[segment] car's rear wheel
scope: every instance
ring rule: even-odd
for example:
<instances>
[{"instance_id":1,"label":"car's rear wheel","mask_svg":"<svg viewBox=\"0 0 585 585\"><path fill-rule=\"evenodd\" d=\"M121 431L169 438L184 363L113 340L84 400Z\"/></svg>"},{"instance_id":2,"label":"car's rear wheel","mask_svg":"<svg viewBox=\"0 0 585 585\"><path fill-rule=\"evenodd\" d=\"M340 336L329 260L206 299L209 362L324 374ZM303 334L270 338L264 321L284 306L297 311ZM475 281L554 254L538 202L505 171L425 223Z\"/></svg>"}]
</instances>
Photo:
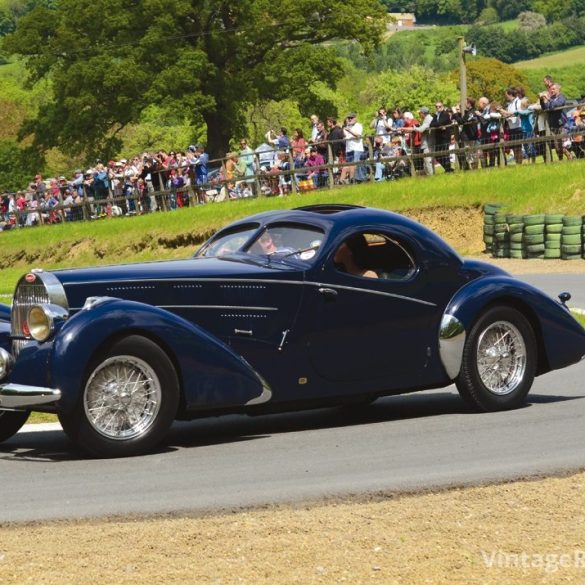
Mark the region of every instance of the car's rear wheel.
<instances>
[{"instance_id":1,"label":"car's rear wheel","mask_svg":"<svg viewBox=\"0 0 585 585\"><path fill-rule=\"evenodd\" d=\"M30 415L30 411L0 411L0 443L8 439L18 432L28 419Z\"/></svg>"},{"instance_id":2,"label":"car's rear wheel","mask_svg":"<svg viewBox=\"0 0 585 585\"><path fill-rule=\"evenodd\" d=\"M466 401L482 411L492 411L512 409L522 405L532 385L536 371L537 353L534 333L528 320L515 308L500 306L491 308L478 319L467 338L463 353L462 366L456 384L460 394Z\"/></svg>"},{"instance_id":3,"label":"car's rear wheel","mask_svg":"<svg viewBox=\"0 0 585 585\"><path fill-rule=\"evenodd\" d=\"M165 352L154 342L144 337L133 335L120 340L107 350L96 357L89 368L79 402L73 412L59 417L65 431L76 444L94 455L101 457L116 457L137 455L148 451L158 444L165 436L176 415L179 402L179 383L173 364Z\"/></svg>"}]
</instances>

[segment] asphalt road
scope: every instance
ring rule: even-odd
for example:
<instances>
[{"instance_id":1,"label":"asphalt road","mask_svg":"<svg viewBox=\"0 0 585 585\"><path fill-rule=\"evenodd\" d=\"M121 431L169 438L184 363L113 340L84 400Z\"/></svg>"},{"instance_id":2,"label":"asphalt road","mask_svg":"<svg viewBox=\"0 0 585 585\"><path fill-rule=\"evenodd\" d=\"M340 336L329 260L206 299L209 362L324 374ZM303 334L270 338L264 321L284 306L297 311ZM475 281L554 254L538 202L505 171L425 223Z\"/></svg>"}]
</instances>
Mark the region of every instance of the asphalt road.
<instances>
[{"instance_id":1,"label":"asphalt road","mask_svg":"<svg viewBox=\"0 0 585 585\"><path fill-rule=\"evenodd\" d=\"M76 455L64 434L58 430L20 433L0 446L0 522L131 514L178 512L192 513L261 504L319 499L330 496L470 484L585 468L585 361L570 368L537 378L525 409L501 413L473 414L466 412L454 388L381 399L361 409L340 408L254 418L231 416L174 425L167 444L153 455L121 460L90 460ZM567 289L565 275L549 275L542 288L550 287L552 293ZM585 276L576 277L573 292L583 295ZM522 277L534 283L531 276Z\"/></svg>"}]
</instances>

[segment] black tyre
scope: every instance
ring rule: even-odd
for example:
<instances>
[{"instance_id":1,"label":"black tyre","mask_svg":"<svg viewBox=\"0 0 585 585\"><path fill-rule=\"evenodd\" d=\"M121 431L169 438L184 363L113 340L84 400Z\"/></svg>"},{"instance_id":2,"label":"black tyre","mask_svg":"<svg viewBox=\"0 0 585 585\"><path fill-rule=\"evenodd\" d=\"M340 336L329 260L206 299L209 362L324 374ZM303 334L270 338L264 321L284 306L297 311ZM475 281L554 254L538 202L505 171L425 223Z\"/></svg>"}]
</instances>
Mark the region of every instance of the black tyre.
<instances>
[{"instance_id":1,"label":"black tyre","mask_svg":"<svg viewBox=\"0 0 585 585\"><path fill-rule=\"evenodd\" d=\"M503 306L496 306L485 312L474 325L465 343L461 370L456 383L460 395L477 409L483 411L493 411L513 409L522 405L532 385L536 371L537 353L534 333L527 319L516 309Z\"/></svg>"},{"instance_id":2,"label":"black tyre","mask_svg":"<svg viewBox=\"0 0 585 585\"><path fill-rule=\"evenodd\" d=\"M177 413L180 392L178 378L172 362L164 351L152 341L141 336L134 335L121 339L96 357L90 365L82 387L79 402L72 413L59 415L64 431L81 448L98 457L117 457L138 455L151 450L164 438Z\"/></svg>"},{"instance_id":3,"label":"black tyre","mask_svg":"<svg viewBox=\"0 0 585 585\"><path fill-rule=\"evenodd\" d=\"M0 443L10 438L19 431L29 418L31 412L25 411L0 411Z\"/></svg>"}]
</instances>

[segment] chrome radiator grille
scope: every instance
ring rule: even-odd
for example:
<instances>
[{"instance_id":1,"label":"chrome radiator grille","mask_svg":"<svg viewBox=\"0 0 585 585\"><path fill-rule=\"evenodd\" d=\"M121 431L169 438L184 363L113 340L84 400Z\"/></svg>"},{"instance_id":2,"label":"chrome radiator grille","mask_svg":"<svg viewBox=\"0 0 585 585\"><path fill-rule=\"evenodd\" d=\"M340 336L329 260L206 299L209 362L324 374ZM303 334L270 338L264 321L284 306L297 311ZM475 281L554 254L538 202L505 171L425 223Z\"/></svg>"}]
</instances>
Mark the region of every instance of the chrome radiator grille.
<instances>
[{"instance_id":1,"label":"chrome radiator grille","mask_svg":"<svg viewBox=\"0 0 585 585\"><path fill-rule=\"evenodd\" d=\"M63 287L54 275L50 273L39 272L31 273L20 279L15 291L12 307L11 318L12 353L16 357L23 346L30 338L26 333L24 328L31 305L51 303L57 304L67 309L67 301Z\"/></svg>"}]
</instances>

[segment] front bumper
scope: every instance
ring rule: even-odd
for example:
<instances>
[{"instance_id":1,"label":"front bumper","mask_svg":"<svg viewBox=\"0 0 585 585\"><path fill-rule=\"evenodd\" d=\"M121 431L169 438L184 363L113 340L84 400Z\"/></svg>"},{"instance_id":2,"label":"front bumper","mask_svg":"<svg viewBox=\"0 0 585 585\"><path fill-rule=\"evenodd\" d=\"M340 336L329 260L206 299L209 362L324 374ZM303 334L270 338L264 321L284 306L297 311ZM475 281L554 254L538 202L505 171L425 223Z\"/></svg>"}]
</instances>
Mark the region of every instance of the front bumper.
<instances>
[{"instance_id":1,"label":"front bumper","mask_svg":"<svg viewBox=\"0 0 585 585\"><path fill-rule=\"evenodd\" d=\"M30 409L36 406L50 404L58 401L61 397L61 391L57 389L9 383L0 383L0 410L11 410Z\"/></svg>"}]
</instances>

